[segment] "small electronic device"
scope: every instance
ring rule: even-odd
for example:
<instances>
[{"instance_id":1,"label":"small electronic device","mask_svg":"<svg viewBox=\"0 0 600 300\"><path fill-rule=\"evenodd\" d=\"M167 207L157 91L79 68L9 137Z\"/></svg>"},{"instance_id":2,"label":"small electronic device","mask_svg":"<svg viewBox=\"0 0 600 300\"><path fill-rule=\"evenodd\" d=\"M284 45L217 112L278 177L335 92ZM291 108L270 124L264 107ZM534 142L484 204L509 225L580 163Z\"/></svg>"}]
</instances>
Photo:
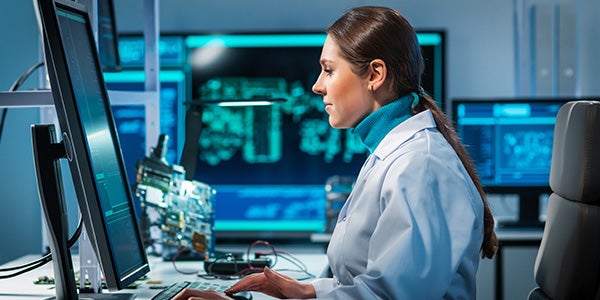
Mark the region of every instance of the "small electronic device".
<instances>
[{"instance_id":1,"label":"small electronic device","mask_svg":"<svg viewBox=\"0 0 600 300\"><path fill-rule=\"evenodd\" d=\"M222 275L244 275L262 270L263 268L271 266L271 260L268 258L259 258L247 260L245 259L230 257L225 257L221 258L210 258L204 261L204 269L207 274Z\"/></svg>"},{"instance_id":2,"label":"small electronic device","mask_svg":"<svg viewBox=\"0 0 600 300\"><path fill-rule=\"evenodd\" d=\"M160 253L165 260L170 260L174 258L188 260L192 259L201 260L212 255L214 251L216 238L214 232L214 223L215 207L214 198L215 190L202 182L185 180L185 170L181 166L168 163L165 158L167 148L168 136L161 133L157 146L153 148L150 155L137 163L137 170L135 192L141 203L142 210L141 215L142 232L147 246L160 246ZM155 232L156 237L152 237Z\"/></svg>"}]
</instances>

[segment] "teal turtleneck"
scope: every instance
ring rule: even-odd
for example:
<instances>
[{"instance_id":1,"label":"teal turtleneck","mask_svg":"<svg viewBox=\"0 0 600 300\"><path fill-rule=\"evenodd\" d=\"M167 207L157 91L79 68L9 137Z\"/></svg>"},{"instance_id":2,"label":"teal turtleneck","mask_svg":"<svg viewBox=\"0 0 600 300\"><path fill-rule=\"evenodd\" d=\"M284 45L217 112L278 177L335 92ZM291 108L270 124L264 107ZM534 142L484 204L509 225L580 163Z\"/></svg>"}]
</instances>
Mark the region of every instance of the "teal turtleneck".
<instances>
[{"instance_id":1,"label":"teal turtleneck","mask_svg":"<svg viewBox=\"0 0 600 300\"><path fill-rule=\"evenodd\" d=\"M412 108L417 103L419 98L416 93L411 93L387 104L378 109L369 115L364 119L355 127L351 131L360 137L363 143L372 154L376 148L385 136L395 127L413 115Z\"/></svg>"}]
</instances>

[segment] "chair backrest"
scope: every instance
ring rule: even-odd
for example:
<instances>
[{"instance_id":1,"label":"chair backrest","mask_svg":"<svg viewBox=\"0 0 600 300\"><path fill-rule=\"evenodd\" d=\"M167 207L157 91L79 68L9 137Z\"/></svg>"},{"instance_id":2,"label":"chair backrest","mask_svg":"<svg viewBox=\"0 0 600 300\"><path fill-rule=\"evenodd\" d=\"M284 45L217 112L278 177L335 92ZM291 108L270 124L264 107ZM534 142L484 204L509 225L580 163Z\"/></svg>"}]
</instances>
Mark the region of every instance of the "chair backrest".
<instances>
[{"instance_id":1,"label":"chair backrest","mask_svg":"<svg viewBox=\"0 0 600 300\"><path fill-rule=\"evenodd\" d=\"M544 233L535 264L535 279L543 293L552 299L600 299L600 101L574 101L567 103L560 108L556 119L550 177L550 186L553 192L550 196Z\"/></svg>"}]
</instances>

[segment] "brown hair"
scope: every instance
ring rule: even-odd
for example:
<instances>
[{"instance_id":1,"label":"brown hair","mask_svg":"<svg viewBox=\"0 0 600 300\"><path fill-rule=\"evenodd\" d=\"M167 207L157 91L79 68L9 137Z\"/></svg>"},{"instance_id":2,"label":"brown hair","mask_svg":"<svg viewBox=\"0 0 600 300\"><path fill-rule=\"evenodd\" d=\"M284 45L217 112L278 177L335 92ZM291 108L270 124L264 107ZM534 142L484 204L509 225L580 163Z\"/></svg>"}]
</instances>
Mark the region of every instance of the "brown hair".
<instances>
[{"instance_id":1,"label":"brown hair","mask_svg":"<svg viewBox=\"0 0 600 300\"><path fill-rule=\"evenodd\" d=\"M389 102L412 92L419 94L419 103L413 108L413 112L417 113L428 109L432 112L437 128L456 152L475 185L482 199L484 207L484 239L481 247L482 257L492 258L498 247L498 241L494 231L494 220L486 199L486 195L481 184L473 163L469 155L443 111L438 107L433 98L422 92L420 80L424 69L424 63L415 31L411 24L398 12L390 8L371 6L364 6L351 9L331 25L327 30L328 35L338 44L342 56L352 64L354 72L359 75L366 74L370 62L375 59L380 59L384 61L387 67L387 72L388 79L384 88Z\"/></svg>"}]
</instances>

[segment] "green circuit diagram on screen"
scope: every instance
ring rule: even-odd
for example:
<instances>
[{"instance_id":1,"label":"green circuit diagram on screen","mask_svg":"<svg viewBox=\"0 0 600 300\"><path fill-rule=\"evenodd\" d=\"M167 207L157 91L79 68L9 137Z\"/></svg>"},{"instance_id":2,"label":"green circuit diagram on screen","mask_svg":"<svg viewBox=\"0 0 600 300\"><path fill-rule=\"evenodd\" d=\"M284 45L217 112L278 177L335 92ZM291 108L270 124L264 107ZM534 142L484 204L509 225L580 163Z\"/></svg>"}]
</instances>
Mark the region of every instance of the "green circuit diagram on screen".
<instances>
[{"instance_id":1,"label":"green circuit diagram on screen","mask_svg":"<svg viewBox=\"0 0 600 300\"><path fill-rule=\"evenodd\" d=\"M284 147L297 147L299 151L308 155L322 157L324 162L332 162L337 156L345 162L351 161L355 155L366 153L366 149L358 138L347 130L334 129L329 125L321 97L304 88L300 81L288 83L284 78L219 77L210 79L200 87L201 100L244 100L251 101L277 99L282 99L286 102L263 106L226 106L210 105L205 108L203 116L203 130L199 141L200 159L210 165L217 165L232 158L238 151L247 163L276 163L282 158ZM299 135L297 145L284 145L286 133ZM291 127L296 131L290 132Z\"/></svg>"}]
</instances>

